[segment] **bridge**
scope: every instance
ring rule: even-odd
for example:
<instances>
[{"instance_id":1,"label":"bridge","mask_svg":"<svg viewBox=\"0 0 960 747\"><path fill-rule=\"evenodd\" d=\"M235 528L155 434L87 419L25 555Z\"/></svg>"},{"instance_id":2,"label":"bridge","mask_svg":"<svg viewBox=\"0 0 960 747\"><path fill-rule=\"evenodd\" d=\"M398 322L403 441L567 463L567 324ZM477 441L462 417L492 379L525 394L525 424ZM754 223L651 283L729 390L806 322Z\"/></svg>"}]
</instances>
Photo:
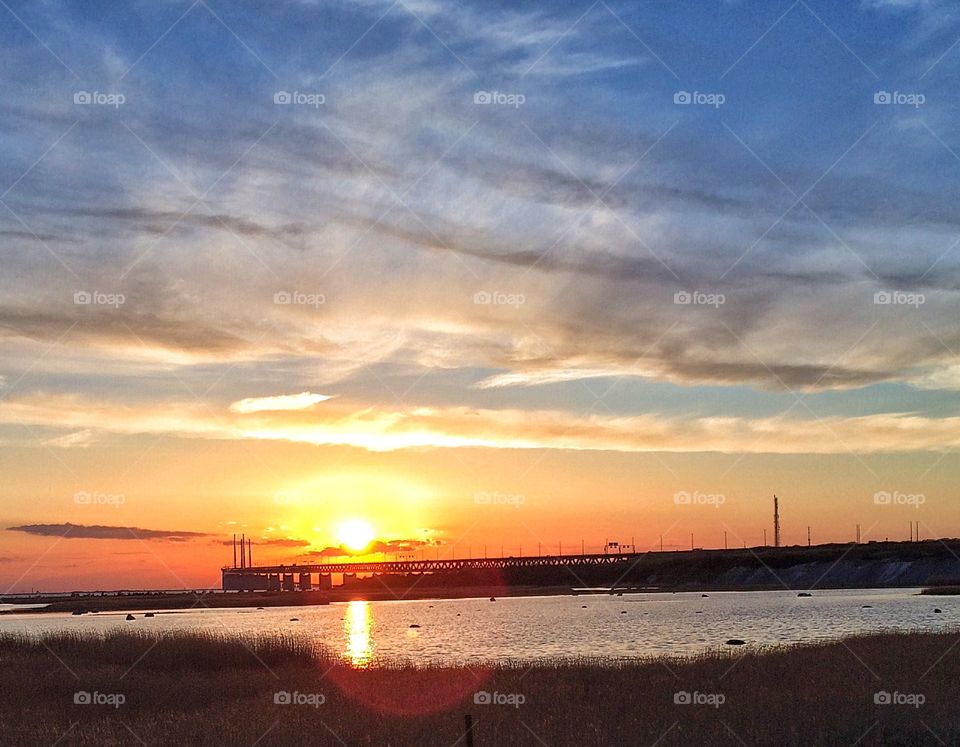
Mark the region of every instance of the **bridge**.
<instances>
[{"instance_id":1,"label":"bridge","mask_svg":"<svg viewBox=\"0 0 960 747\"><path fill-rule=\"evenodd\" d=\"M302 590L330 588L330 574L427 574L463 571L504 570L526 568L576 569L621 564L642 558L646 553L619 553L614 553L478 558L427 559L398 561L340 562L260 566L247 565L222 567L223 589L228 590ZM319 574L319 583L315 587L311 578Z\"/></svg>"}]
</instances>

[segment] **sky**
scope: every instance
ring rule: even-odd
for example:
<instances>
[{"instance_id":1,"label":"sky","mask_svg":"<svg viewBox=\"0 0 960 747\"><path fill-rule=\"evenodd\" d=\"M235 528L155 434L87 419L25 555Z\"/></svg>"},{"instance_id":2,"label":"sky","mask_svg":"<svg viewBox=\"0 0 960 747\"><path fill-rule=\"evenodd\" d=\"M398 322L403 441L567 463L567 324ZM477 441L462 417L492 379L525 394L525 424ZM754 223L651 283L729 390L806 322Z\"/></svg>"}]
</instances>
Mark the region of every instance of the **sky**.
<instances>
[{"instance_id":1,"label":"sky","mask_svg":"<svg viewBox=\"0 0 960 747\"><path fill-rule=\"evenodd\" d=\"M78 2L5 0L0 11L0 509L0 590L216 587L234 532L253 538L254 561L299 562L346 555L358 524L370 531L367 552L414 558L599 550L609 541L646 549L760 545L772 530L772 495L780 496L785 543L832 542L909 537L913 521L925 538L960 535L960 211L955 195L960 179L960 9L934 0L505 3L420 0L333 2Z\"/></svg>"}]
</instances>

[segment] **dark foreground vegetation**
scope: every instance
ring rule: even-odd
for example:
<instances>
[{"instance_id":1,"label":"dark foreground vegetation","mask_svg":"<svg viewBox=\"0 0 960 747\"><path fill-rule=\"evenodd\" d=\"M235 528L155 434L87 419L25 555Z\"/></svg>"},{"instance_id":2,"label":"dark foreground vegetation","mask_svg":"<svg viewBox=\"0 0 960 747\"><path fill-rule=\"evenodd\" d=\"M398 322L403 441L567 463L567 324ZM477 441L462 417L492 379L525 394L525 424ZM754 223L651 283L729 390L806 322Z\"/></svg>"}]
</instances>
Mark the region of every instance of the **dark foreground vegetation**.
<instances>
[{"instance_id":1,"label":"dark foreground vegetation","mask_svg":"<svg viewBox=\"0 0 960 747\"><path fill-rule=\"evenodd\" d=\"M888 634L794 648L751 650L749 643L722 653L680 660L621 661L611 665L588 661L560 662L533 667L500 663L493 666L452 669L378 668L360 671L312 652L303 641L293 638L233 638L124 632L97 637L58 635L37 640L19 636L0 637L0 743L7 745L428 745L466 746L465 715L472 715L476 747L516 745L799 745L955 745L960 739L960 710L956 706L956 684L960 676L960 636L949 634Z\"/></svg>"}]
</instances>

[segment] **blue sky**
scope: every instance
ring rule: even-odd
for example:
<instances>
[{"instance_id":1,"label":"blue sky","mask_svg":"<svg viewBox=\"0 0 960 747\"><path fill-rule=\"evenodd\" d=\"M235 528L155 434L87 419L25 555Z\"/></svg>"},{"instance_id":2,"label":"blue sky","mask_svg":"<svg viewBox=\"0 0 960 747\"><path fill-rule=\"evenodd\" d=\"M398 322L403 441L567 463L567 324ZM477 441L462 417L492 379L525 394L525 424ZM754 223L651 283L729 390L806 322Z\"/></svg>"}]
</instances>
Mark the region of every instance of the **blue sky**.
<instances>
[{"instance_id":1,"label":"blue sky","mask_svg":"<svg viewBox=\"0 0 960 747\"><path fill-rule=\"evenodd\" d=\"M292 443L373 451L432 449L764 453L852 457L900 451L955 466L960 378L958 307L960 136L957 125L960 14L948 3L899 0L860 2L567 3L317 2L234 3L202 2L10 2L0 9L4 95L0 104L0 347L0 442L70 466L75 453L150 435L186 445L213 440ZM272 414L238 413L232 402L318 392L331 399Z\"/></svg>"}]
</instances>

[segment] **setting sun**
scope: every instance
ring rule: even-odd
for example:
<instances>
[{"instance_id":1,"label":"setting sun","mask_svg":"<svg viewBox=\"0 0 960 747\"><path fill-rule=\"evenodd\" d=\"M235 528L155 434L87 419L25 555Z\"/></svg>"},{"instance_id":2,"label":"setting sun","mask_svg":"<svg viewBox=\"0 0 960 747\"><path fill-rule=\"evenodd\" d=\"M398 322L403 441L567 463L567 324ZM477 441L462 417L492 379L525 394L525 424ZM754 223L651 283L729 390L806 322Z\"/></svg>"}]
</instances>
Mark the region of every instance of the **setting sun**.
<instances>
[{"instance_id":1,"label":"setting sun","mask_svg":"<svg viewBox=\"0 0 960 747\"><path fill-rule=\"evenodd\" d=\"M358 551L362 550L368 547L374 538L374 530L372 526L368 521L361 519L350 519L341 523L337 529L337 536L338 540L342 545L351 550Z\"/></svg>"}]
</instances>

